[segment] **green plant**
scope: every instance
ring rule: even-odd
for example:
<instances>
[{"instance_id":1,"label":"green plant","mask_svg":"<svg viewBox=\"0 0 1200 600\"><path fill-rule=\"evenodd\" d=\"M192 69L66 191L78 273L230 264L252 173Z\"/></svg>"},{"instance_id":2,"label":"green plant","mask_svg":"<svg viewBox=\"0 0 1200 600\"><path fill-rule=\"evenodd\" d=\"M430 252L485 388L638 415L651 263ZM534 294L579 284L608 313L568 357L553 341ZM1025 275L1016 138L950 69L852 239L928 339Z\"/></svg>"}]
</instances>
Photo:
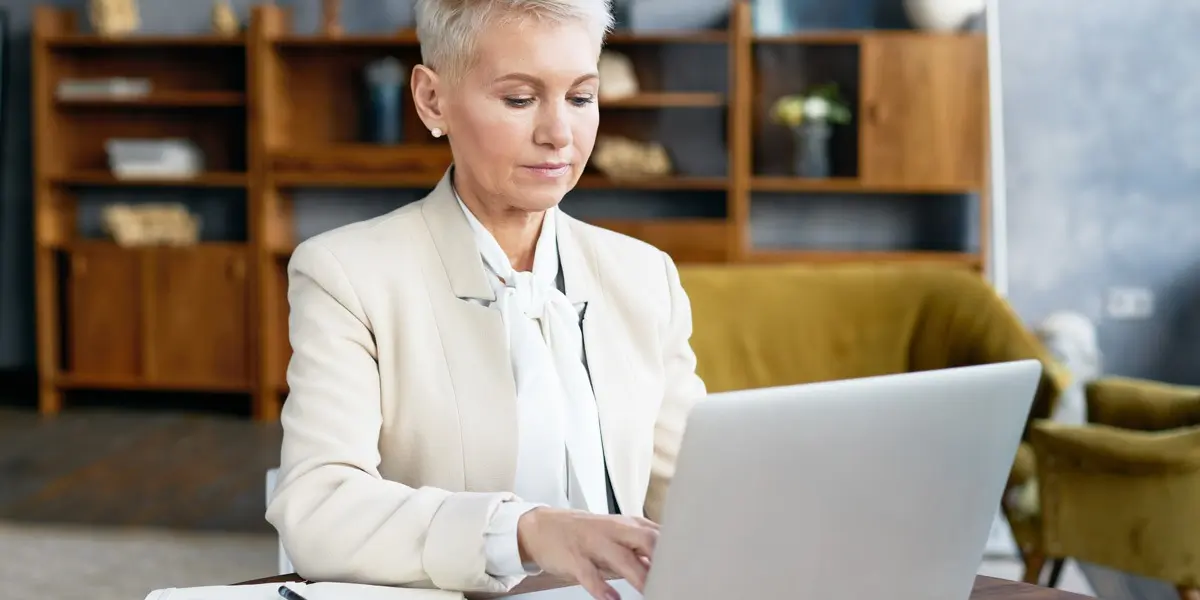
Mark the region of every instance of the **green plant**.
<instances>
[{"instance_id":1,"label":"green plant","mask_svg":"<svg viewBox=\"0 0 1200 600\"><path fill-rule=\"evenodd\" d=\"M783 96L776 100L771 110L772 121L791 128L797 127L806 121L821 122L836 124L845 124L851 122L851 111L849 106L841 96L840 91L836 83L831 82L814 87L806 93Z\"/></svg>"}]
</instances>

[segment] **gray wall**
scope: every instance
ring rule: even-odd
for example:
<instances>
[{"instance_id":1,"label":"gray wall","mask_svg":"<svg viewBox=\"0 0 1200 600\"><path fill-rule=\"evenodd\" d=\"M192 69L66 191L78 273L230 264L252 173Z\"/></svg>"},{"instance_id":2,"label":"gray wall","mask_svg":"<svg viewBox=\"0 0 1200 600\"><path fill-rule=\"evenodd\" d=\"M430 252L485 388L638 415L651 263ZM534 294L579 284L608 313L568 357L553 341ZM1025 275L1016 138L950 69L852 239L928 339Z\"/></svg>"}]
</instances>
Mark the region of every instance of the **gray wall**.
<instances>
[{"instance_id":1,"label":"gray wall","mask_svg":"<svg viewBox=\"0 0 1200 600\"><path fill-rule=\"evenodd\" d=\"M1011 299L1022 316L1034 321L1059 308L1081 311L1097 321L1109 371L1184 383L1200 382L1200 187L1200 2L1172 0L1001 0L1000 14L1009 219ZM1108 286L1144 286L1156 293L1156 314L1142 321L1112 321L1102 313Z\"/></svg>"}]
</instances>

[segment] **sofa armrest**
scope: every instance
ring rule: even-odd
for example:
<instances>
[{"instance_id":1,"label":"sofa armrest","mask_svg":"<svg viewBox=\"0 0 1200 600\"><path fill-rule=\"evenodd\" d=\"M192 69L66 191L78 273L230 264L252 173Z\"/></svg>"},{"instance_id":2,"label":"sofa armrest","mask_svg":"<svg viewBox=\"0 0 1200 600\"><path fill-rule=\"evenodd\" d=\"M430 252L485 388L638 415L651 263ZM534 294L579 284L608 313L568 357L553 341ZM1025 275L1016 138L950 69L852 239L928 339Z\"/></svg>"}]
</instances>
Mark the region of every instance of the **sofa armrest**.
<instances>
[{"instance_id":1,"label":"sofa armrest","mask_svg":"<svg viewBox=\"0 0 1200 600\"><path fill-rule=\"evenodd\" d=\"M1183 386L1125 377L1108 377L1089 382L1086 386L1089 420L1093 423L1126 429L1149 431L1169 430L1183 427L1200 426L1200 387Z\"/></svg>"},{"instance_id":2,"label":"sofa armrest","mask_svg":"<svg viewBox=\"0 0 1200 600\"><path fill-rule=\"evenodd\" d=\"M1100 424L1082 426L1061 424L1050 421L1037 421L1031 430L1031 442L1040 467L1040 471L1053 471L1057 465L1071 465L1072 470L1120 475L1158 475L1200 472L1200 426L1153 432L1129 430Z\"/></svg>"}]
</instances>

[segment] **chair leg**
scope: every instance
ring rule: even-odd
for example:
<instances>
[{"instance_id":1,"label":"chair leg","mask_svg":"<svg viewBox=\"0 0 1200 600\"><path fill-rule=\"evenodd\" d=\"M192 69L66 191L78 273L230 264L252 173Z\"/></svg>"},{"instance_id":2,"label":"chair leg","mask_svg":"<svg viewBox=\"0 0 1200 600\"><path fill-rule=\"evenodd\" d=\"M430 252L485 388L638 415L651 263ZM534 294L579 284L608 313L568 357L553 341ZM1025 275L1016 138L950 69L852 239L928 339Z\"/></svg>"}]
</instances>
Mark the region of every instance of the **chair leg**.
<instances>
[{"instance_id":1,"label":"chair leg","mask_svg":"<svg viewBox=\"0 0 1200 600\"><path fill-rule=\"evenodd\" d=\"M1180 600L1200 600L1200 588L1186 588L1180 585L1177 589Z\"/></svg>"},{"instance_id":2,"label":"chair leg","mask_svg":"<svg viewBox=\"0 0 1200 600\"><path fill-rule=\"evenodd\" d=\"M1040 583L1041 575L1045 565L1046 559L1044 555L1040 554L1027 553L1023 555L1023 560L1025 569L1022 581L1030 584L1037 585Z\"/></svg>"},{"instance_id":3,"label":"chair leg","mask_svg":"<svg viewBox=\"0 0 1200 600\"><path fill-rule=\"evenodd\" d=\"M1061 577L1065 563L1065 559L1061 558L1057 558L1052 560L1049 577L1045 585L1051 588L1056 588Z\"/></svg>"}]
</instances>

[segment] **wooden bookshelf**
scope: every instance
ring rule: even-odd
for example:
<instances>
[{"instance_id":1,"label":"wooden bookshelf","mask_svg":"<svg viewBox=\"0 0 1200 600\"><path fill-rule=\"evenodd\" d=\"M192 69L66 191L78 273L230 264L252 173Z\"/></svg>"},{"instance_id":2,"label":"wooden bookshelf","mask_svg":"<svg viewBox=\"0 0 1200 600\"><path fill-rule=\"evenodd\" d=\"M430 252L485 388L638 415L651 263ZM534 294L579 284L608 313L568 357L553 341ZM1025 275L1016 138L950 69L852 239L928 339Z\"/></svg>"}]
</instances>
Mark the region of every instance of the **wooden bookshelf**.
<instances>
[{"instance_id":1,"label":"wooden bookshelf","mask_svg":"<svg viewBox=\"0 0 1200 600\"><path fill-rule=\"evenodd\" d=\"M255 7L245 36L141 36L107 39L80 32L74 11L39 6L34 17L33 46L37 327L42 414L52 415L63 407L63 393L74 389L175 390L247 394L256 420L276 419L286 388L287 341L286 260L299 241L292 208L296 195L312 189L433 188L449 160L447 145L429 136L406 98L402 147L374 147L358 142L361 92L352 79L370 60L393 55L408 65L420 60L416 32L328 37L292 31L288 11L270 4ZM734 2L728 29L708 31L615 32L606 43L633 58L643 92L628 99L601 101L601 132L643 139L665 111L707 111L720 121L723 137L710 142L727 166L722 174L686 173L647 179L614 179L590 171L579 181L579 190L705 195L722 199L723 216L595 220L595 224L648 241L686 263L758 263L921 262L980 271L987 256L959 249L848 250L758 247L751 238L750 212L757 201L805 202L807 198L979 196L981 247L986 248L986 45L979 35L937 35L906 31L816 31L773 37L753 35L749 3ZM206 239L193 247L129 249L76 231L81 197L92 192L218 194L245 216L244 237ZM838 81L853 100L854 122L835 133L834 175L827 179L803 179L787 174L792 145L788 134L765 117L774 98L826 80ZM187 180L120 180L107 169L102 141L113 136L188 136L204 150L208 171ZM690 47L726 58L723 89L673 89L663 85L663 53ZM156 90L146 97L127 100L60 100L53 92L61 77L81 75L150 77Z\"/></svg>"},{"instance_id":2,"label":"wooden bookshelf","mask_svg":"<svg viewBox=\"0 0 1200 600\"><path fill-rule=\"evenodd\" d=\"M76 389L213 391L250 394L258 380L254 307L251 239L204 239L194 246L171 248L125 248L96 234L86 235L77 226L84 194L94 191L136 202L139 194L162 195L195 189L245 213L251 179L247 157L246 40L242 37L194 36L143 36L109 40L80 32L75 12L39 6L34 15L32 47L36 309L41 413L49 415L62 409L64 391ZM124 137L187 137L203 150L207 170L195 178L121 180L109 171L104 141ZM63 77L142 77L151 80L154 89L148 96L125 99L59 99L55 87Z\"/></svg>"}]
</instances>

